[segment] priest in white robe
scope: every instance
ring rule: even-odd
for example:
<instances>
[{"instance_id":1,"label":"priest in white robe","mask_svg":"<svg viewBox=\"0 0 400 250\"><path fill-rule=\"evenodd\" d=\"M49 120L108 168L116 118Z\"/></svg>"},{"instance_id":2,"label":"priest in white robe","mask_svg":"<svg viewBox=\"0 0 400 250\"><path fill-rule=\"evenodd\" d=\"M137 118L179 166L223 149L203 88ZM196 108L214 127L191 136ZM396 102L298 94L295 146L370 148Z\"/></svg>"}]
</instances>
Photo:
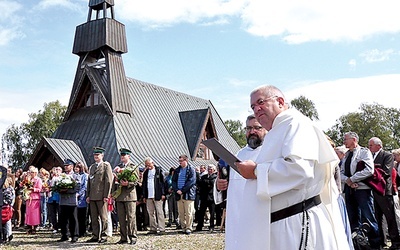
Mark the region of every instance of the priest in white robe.
<instances>
[{"instance_id":1,"label":"priest in white robe","mask_svg":"<svg viewBox=\"0 0 400 250\"><path fill-rule=\"evenodd\" d=\"M316 249L345 250L349 249L337 201L338 193L333 174L338 158L324 135L310 120L295 109L289 109L288 105L282 92L274 86L267 85L255 89L251 94L251 106L257 119L263 127L269 131L256 161L249 160L236 163L242 175L250 181L255 180L257 184L256 197L268 203L265 211L252 215L258 217L258 221L265 227L266 233L264 237L257 239L256 246L263 245L263 250L288 249ZM248 241L247 249L258 249L252 241ZM250 209L248 213L254 213Z\"/></svg>"},{"instance_id":2,"label":"priest in white robe","mask_svg":"<svg viewBox=\"0 0 400 250\"><path fill-rule=\"evenodd\" d=\"M263 245L258 245L258 239L267 233L266 229L259 220L258 214L266 210L268 203L261 199L257 199L256 192L257 184L256 180L247 180L231 168L229 175L229 181L219 179L215 182L214 191L214 197L216 204L222 203L222 192L217 192L217 187L219 182L223 185L229 183L227 190L226 213L225 242L225 249L230 250L243 249L247 249L249 241L253 242L254 249L263 249ZM247 145L236 154L239 160L255 160L259 154L264 137L267 132L255 118L254 115L249 115L246 121L246 133ZM225 190L225 188L220 187L218 190Z\"/></svg>"}]
</instances>

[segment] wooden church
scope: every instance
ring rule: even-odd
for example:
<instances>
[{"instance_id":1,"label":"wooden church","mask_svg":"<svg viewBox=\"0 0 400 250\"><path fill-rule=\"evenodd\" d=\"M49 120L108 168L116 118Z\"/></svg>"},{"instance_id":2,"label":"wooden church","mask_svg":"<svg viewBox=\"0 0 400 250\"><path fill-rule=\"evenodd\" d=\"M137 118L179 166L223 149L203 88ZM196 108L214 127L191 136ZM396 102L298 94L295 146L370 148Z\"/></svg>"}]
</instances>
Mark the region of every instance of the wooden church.
<instances>
[{"instance_id":1,"label":"wooden church","mask_svg":"<svg viewBox=\"0 0 400 250\"><path fill-rule=\"evenodd\" d=\"M191 165L197 165L215 163L216 156L201 143L204 139L215 137L234 154L239 150L239 146L229 134L221 118L210 101L138 80L126 77L122 58L122 54L127 52L125 25L114 19L114 0L90 0L87 22L77 26L74 40L73 53L79 56L79 60L68 106L64 121L50 138L43 138L27 164L50 169L55 166L62 165L63 159L67 158L85 163L88 167L93 162L92 149L96 145L106 149L104 160L109 161L113 167L119 163L118 149L122 147L131 149L133 153L131 158L135 164L141 164L146 156L152 157L156 165L161 166L165 172L171 167L178 167L178 155L185 154L189 156Z\"/></svg>"}]
</instances>

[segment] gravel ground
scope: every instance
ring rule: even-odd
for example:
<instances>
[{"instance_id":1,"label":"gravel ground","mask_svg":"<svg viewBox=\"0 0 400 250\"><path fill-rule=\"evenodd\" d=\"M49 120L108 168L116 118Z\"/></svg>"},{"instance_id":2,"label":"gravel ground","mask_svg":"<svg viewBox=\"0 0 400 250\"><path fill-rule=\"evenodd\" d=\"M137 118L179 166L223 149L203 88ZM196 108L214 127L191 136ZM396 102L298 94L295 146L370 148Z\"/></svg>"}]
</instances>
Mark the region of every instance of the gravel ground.
<instances>
[{"instance_id":1,"label":"gravel ground","mask_svg":"<svg viewBox=\"0 0 400 250\"><path fill-rule=\"evenodd\" d=\"M12 241L1 246L0 249L22 249L26 250L33 249L147 249L172 249L176 250L217 249L224 249L224 234L217 230L212 233L207 231L195 232L190 235L180 234L181 230L169 229L167 227L166 235L146 235L147 232L138 232L138 240L135 246L114 244L119 240L119 234L113 234L113 236L108 238L108 242L103 244L93 243L86 243L85 241L90 238L89 236L79 239L78 243L71 244L69 241L60 243L56 241L61 237L60 233L54 234L46 230L40 231L35 235L28 235L24 232L18 231L14 231L13 235L14 237Z\"/></svg>"}]
</instances>

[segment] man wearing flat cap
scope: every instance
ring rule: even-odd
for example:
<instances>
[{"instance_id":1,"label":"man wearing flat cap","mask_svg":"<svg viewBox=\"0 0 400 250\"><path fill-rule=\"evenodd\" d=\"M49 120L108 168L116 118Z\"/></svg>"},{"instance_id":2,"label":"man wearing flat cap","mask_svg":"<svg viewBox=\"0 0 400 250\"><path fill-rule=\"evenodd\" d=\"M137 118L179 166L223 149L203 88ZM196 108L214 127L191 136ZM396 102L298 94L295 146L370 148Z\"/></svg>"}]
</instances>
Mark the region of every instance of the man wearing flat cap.
<instances>
[{"instance_id":1,"label":"man wearing flat cap","mask_svg":"<svg viewBox=\"0 0 400 250\"><path fill-rule=\"evenodd\" d=\"M65 177L61 176L60 182L63 178L65 179L69 178L75 182L75 186L64 190L59 190L60 198L60 210L59 223L61 231L61 239L57 240L60 242L69 240L67 232L69 227L69 233L71 237L71 243L77 242L79 233L78 230L77 207L77 192L79 192L80 186L80 175L76 174L74 171L75 162L69 159L64 159L64 171Z\"/></svg>"},{"instance_id":2,"label":"man wearing flat cap","mask_svg":"<svg viewBox=\"0 0 400 250\"><path fill-rule=\"evenodd\" d=\"M130 159L131 150L124 148L119 149L121 163L114 169L116 181L115 182L114 190L119 190L118 194L114 195L116 203L117 213L120 225L120 239L116 244L128 244L128 236L130 241L129 244L133 245L136 244L137 238L136 211L136 205L137 197L136 186L140 180L139 177L139 170ZM136 181L120 179L122 180L117 179L117 174L125 170L127 168L133 169L133 173L136 175L137 179Z\"/></svg>"},{"instance_id":3,"label":"man wearing flat cap","mask_svg":"<svg viewBox=\"0 0 400 250\"><path fill-rule=\"evenodd\" d=\"M91 215L92 233L92 238L86 241L89 242L94 242L103 243L107 242L107 234L106 236L108 221L107 207L112 185L113 178L112 171L110 163L103 161L104 153L105 149L100 147L93 147L93 154L95 162L90 167L89 171L89 175L87 187L87 202L89 203Z\"/></svg>"}]
</instances>

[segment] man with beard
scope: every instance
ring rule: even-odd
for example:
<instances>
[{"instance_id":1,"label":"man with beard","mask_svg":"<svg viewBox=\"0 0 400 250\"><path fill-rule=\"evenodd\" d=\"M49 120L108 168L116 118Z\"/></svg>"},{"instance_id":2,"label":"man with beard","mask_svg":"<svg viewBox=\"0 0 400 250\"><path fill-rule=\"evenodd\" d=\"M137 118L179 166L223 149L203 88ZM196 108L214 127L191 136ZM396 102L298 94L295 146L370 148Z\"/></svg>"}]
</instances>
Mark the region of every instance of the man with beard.
<instances>
[{"instance_id":1,"label":"man with beard","mask_svg":"<svg viewBox=\"0 0 400 250\"><path fill-rule=\"evenodd\" d=\"M225 249L246 249L248 246L248 241L255 232L261 236L266 229L262 226L256 226L262 223L257 223L258 219L255 215L264 208L263 201L258 199L255 195L257 186L256 180L247 180L231 168L229 176L229 180L216 178L216 189L214 185L214 198L217 204L222 202L222 192L217 192L227 190L226 224L225 243ZM254 115L249 115L246 120L246 133L247 145L237 153L237 157L242 160L255 160L258 155L265 136L267 132L256 119Z\"/></svg>"}]
</instances>

